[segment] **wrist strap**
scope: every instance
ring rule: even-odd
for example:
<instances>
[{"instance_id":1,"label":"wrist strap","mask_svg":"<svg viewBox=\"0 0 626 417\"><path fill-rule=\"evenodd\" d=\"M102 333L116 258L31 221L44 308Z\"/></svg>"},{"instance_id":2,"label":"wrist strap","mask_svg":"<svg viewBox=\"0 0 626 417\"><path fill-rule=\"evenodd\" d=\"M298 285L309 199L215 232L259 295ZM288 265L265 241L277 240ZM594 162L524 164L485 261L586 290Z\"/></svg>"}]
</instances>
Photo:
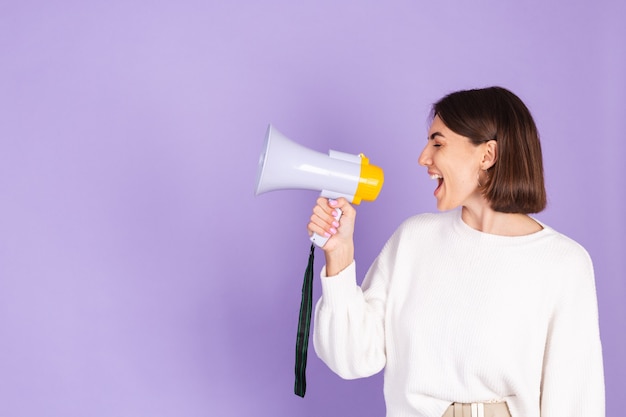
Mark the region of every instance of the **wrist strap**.
<instances>
[{"instance_id":1,"label":"wrist strap","mask_svg":"<svg viewBox=\"0 0 626 417\"><path fill-rule=\"evenodd\" d=\"M296 346L295 377L294 391L297 396L304 397L306 390L306 369L308 344L310 329L312 306L312 299L314 259L315 244L311 244L309 257L307 267L305 271L302 289L302 296L299 315Z\"/></svg>"}]
</instances>

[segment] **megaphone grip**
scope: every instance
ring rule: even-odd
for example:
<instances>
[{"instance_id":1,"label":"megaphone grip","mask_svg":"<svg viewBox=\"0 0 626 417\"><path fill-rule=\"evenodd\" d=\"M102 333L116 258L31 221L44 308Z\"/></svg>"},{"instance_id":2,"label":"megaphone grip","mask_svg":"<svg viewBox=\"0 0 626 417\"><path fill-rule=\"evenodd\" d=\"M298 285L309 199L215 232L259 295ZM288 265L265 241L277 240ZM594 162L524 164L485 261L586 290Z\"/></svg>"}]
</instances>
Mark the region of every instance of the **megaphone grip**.
<instances>
[{"instance_id":1,"label":"megaphone grip","mask_svg":"<svg viewBox=\"0 0 626 417\"><path fill-rule=\"evenodd\" d=\"M320 236L319 234L315 233L309 239L317 246L321 248L324 246L330 237ZM335 208L335 211L336 215L334 216L335 220L339 221L342 215L342 211L338 208Z\"/></svg>"}]
</instances>

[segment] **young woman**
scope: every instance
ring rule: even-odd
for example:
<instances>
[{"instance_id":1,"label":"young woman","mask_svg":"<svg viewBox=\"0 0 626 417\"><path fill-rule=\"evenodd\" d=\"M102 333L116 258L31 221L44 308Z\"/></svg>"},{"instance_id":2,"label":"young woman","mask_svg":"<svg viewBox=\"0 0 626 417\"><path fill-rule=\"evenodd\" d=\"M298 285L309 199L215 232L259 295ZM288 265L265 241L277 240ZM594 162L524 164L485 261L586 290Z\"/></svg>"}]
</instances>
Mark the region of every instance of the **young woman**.
<instances>
[{"instance_id":1,"label":"young woman","mask_svg":"<svg viewBox=\"0 0 626 417\"><path fill-rule=\"evenodd\" d=\"M420 214L405 221L391 237L367 273L361 287L357 286L353 238L356 210L345 200L318 199L308 226L309 233L331 236L324 248L326 265L322 271L322 296L315 308L314 346L318 355L335 373L347 379L371 376L384 368L384 391L388 417L423 416L487 416L540 417L604 416L604 380L593 267L589 255L582 246L528 215L543 210L546 204L541 150L537 130L529 110L517 96L504 88L491 88L454 92L434 104L427 142L418 160L438 184L434 192L440 214ZM344 212L339 223L332 217L337 208Z\"/></svg>"}]
</instances>

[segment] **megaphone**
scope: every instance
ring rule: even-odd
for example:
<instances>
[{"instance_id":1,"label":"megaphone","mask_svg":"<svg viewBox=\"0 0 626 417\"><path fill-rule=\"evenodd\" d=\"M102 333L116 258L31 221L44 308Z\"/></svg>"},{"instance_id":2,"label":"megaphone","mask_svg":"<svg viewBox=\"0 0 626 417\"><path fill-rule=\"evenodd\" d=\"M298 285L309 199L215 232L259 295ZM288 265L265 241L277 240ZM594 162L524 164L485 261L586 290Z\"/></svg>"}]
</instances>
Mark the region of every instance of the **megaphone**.
<instances>
[{"instance_id":1,"label":"megaphone","mask_svg":"<svg viewBox=\"0 0 626 417\"><path fill-rule=\"evenodd\" d=\"M358 204L362 201L375 201L382 187L384 180L383 170L379 167L370 164L368 159L362 154L356 155L330 150L328 155L309 149L290 140L270 124L267 129L263 150L260 156L257 176L256 195L270 191L284 189L304 189L320 191L323 197L333 199L343 197L354 204ZM315 234L310 238L318 247L323 247L328 238Z\"/></svg>"}]
</instances>

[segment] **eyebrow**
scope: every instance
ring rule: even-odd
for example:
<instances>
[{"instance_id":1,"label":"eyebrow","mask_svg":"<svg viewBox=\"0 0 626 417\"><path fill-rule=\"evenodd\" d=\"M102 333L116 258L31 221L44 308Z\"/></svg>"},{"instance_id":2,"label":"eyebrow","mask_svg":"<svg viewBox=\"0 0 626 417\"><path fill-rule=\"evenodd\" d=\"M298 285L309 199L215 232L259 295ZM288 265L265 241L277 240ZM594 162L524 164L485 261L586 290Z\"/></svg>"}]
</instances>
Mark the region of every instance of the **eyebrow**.
<instances>
[{"instance_id":1,"label":"eyebrow","mask_svg":"<svg viewBox=\"0 0 626 417\"><path fill-rule=\"evenodd\" d=\"M442 133L438 132L434 132L429 136L428 137L429 140L433 140L437 137L441 137L445 138L445 137Z\"/></svg>"}]
</instances>

